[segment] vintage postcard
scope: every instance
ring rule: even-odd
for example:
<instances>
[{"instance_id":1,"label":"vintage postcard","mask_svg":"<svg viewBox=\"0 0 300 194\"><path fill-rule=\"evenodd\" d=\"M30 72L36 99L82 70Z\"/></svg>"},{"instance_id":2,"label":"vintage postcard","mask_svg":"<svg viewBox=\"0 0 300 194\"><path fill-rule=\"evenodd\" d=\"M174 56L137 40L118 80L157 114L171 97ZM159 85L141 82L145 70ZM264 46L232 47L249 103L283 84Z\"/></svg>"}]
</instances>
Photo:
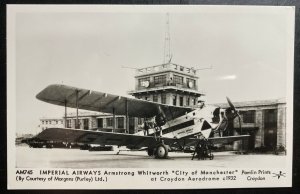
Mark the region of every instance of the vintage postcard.
<instances>
[{"instance_id":1,"label":"vintage postcard","mask_svg":"<svg viewBox=\"0 0 300 194\"><path fill-rule=\"evenodd\" d=\"M293 121L293 73L295 8L286 6L194 6L88 5L7 5L7 95L8 189L186 189L292 187Z\"/></svg>"}]
</instances>

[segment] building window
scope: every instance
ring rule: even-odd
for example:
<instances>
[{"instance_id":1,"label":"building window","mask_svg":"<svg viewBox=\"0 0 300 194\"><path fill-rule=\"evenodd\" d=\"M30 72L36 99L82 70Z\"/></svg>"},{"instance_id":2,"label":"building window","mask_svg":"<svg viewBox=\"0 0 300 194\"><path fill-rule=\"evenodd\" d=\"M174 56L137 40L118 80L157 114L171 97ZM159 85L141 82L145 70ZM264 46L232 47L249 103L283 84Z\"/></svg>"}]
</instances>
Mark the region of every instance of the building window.
<instances>
[{"instance_id":1,"label":"building window","mask_svg":"<svg viewBox=\"0 0 300 194\"><path fill-rule=\"evenodd\" d=\"M271 129L272 128L276 128L277 126L277 110L275 109L266 109L268 110L264 110L264 126L265 130L267 128Z\"/></svg>"},{"instance_id":2,"label":"building window","mask_svg":"<svg viewBox=\"0 0 300 194\"><path fill-rule=\"evenodd\" d=\"M190 104L190 97L186 97L186 105L189 106Z\"/></svg>"},{"instance_id":3,"label":"building window","mask_svg":"<svg viewBox=\"0 0 300 194\"><path fill-rule=\"evenodd\" d=\"M158 102L158 95L153 95L153 102Z\"/></svg>"},{"instance_id":4,"label":"building window","mask_svg":"<svg viewBox=\"0 0 300 194\"><path fill-rule=\"evenodd\" d=\"M177 96L175 95L173 95L173 105L176 106L177 102Z\"/></svg>"},{"instance_id":5,"label":"building window","mask_svg":"<svg viewBox=\"0 0 300 194\"><path fill-rule=\"evenodd\" d=\"M111 118L106 118L106 126L108 127L112 127L113 123L113 119Z\"/></svg>"},{"instance_id":6,"label":"building window","mask_svg":"<svg viewBox=\"0 0 300 194\"><path fill-rule=\"evenodd\" d=\"M148 96L145 96L145 100L148 101L149 101L149 100Z\"/></svg>"},{"instance_id":7,"label":"building window","mask_svg":"<svg viewBox=\"0 0 300 194\"><path fill-rule=\"evenodd\" d=\"M124 117L117 117L117 128L124 129Z\"/></svg>"},{"instance_id":8,"label":"building window","mask_svg":"<svg viewBox=\"0 0 300 194\"><path fill-rule=\"evenodd\" d=\"M197 103L197 97L196 99L195 97L194 102L193 104L196 105Z\"/></svg>"},{"instance_id":9,"label":"building window","mask_svg":"<svg viewBox=\"0 0 300 194\"><path fill-rule=\"evenodd\" d=\"M67 120L67 126L65 127L70 128L71 128L71 120Z\"/></svg>"},{"instance_id":10,"label":"building window","mask_svg":"<svg viewBox=\"0 0 300 194\"><path fill-rule=\"evenodd\" d=\"M97 124L98 128L103 128L103 118L98 118L97 120Z\"/></svg>"},{"instance_id":11,"label":"building window","mask_svg":"<svg viewBox=\"0 0 300 194\"><path fill-rule=\"evenodd\" d=\"M56 121L56 124L58 124L58 121Z\"/></svg>"},{"instance_id":12,"label":"building window","mask_svg":"<svg viewBox=\"0 0 300 194\"><path fill-rule=\"evenodd\" d=\"M48 124L48 121L45 121L46 124Z\"/></svg>"},{"instance_id":13,"label":"building window","mask_svg":"<svg viewBox=\"0 0 300 194\"><path fill-rule=\"evenodd\" d=\"M161 94L161 102L162 104L166 104L166 94Z\"/></svg>"},{"instance_id":14,"label":"building window","mask_svg":"<svg viewBox=\"0 0 300 194\"><path fill-rule=\"evenodd\" d=\"M86 130L90 129L89 128L89 119L83 119L83 128Z\"/></svg>"},{"instance_id":15,"label":"building window","mask_svg":"<svg viewBox=\"0 0 300 194\"><path fill-rule=\"evenodd\" d=\"M139 84L139 86L146 87L147 87L146 84L146 82L150 83L150 77L144 77L146 78L142 78L138 80Z\"/></svg>"},{"instance_id":16,"label":"building window","mask_svg":"<svg viewBox=\"0 0 300 194\"><path fill-rule=\"evenodd\" d=\"M42 121L42 124L44 124L44 121Z\"/></svg>"},{"instance_id":17,"label":"building window","mask_svg":"<svg viewBox=\"0 0 300 194\"><path fill-rule=\"evenodd\" d=\"M182 106L183 106L183 96L180 96L179 99L179 105Z\"/></svg>"},{"instance_id":18,"label":"building window","mask_svg":"<svg viewBox=\"0 0 300 194\"><path fill-rule=\"evenodd\" d=\"M243 123L254 123L255 121L255 110L250 110L243 113Z\"/></svg>"},{"instance_id":19,"label":"building window","mask_svg":"<svg viewBox=\"0 0 300 194\"><path fill-rule=\"evenodd\" d=\"M191 105L195 105L195 99L193 98L191 98Z\"/></svg>"},{"instance_id":20,"label":"building window","mask_svg":"<svg viewBox=\"0 0 300 194\"><path fill-rule=\"evenodd\" d=\"M166 75L161 75L159 76L154 76L154 83L155 85L162 84L166 84Z\"/></svg>"},{"instance_id":21,"label":"building window","mask_svg":"<svg viewBox=\"0 0 300 194\"><path fill-rule=\"evenodd\" d=\"M182 76L174 75L174 84L183 84L183 77Z\"/></svg>"},{"instance_id":22,"label":"building window","mask_svg":"<svg viewBox=\"0 0 300 194\"><path fill-rule=\"evenodd\" d=\"M77 119L72 119L74 120L75 128L78 128L76 127L80 128L80 122L79 118L77 122ZM76 126L77 125L79 126Z\"/></svg>"}]
</instances>

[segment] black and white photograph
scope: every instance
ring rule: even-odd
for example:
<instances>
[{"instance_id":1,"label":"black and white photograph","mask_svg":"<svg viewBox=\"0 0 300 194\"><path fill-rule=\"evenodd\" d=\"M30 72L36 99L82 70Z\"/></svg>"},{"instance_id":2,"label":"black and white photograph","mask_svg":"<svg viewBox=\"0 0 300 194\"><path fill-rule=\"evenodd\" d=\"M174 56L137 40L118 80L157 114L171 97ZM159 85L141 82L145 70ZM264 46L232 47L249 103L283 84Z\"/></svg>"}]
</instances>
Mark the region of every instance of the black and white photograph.
<instances>
[{"instance_id":1,"label":"black and white photograph","mask_svg":"<svg viewBox=\"0 0 300 194\"><path fill-rule=\"evenodd\" d=\"M290 6L248 6L162 5L158 6L128 5L7 5L7 97L8 189L176 189L292 187L293 123L293 91L294 37L295 8Z\"/></svg>"}]
</instances>

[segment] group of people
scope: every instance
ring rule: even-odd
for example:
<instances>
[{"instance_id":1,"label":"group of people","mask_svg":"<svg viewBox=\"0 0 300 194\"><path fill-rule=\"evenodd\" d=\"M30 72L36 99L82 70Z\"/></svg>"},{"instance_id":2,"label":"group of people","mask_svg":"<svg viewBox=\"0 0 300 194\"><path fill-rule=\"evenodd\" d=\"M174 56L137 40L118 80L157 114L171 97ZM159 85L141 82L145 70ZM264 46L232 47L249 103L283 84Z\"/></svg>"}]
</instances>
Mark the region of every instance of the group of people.
<instances>
[{"instance_id":1,"label":"group of people","mask_svg":"<svg viewBox=\"0 0 300 194\"><path fill-rule=\"evenodd\" d=\"M198 158L198 160L206 160L204 159L208 158L212 159L213 155L211 153L209 147L208 149L208 145L207 142L203 141L200 141L196 147L195 150L196 158ZM192 160L194 157L193 155L193 157Z\"/></svg>"}]
</instances>

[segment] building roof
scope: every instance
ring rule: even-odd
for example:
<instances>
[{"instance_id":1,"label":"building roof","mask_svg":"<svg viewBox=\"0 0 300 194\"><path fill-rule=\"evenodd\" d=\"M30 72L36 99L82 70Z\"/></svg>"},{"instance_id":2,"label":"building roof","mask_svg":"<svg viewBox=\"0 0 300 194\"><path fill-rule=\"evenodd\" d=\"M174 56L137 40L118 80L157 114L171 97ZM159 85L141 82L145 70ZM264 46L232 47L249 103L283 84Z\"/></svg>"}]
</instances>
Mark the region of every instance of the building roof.
<instances>
[{"instance_id":1,"label":"building roof","mask_svg":"<svg viewBox=\"0 0 300 194\"><path fill-rule=\"evenodd\" d=\"M149 88L136 90L132 90L128 91L128 94L132 94L130 95L141 93L145 93L161 91L170 90L174 90L188 93L189 94L200 96L205 95L205 92L203 91L195 90L193 89L183 88L176 86L159 86L157 87Z\"/></svg>"},{"instance_id":2,"label":"building roof","mask_svg":"<svg viewBox=\"0 0 300 194\"><path fill-rule=\"evenodd\" d=\"M135 78L136 77L153 74L155 74L168 71L172 71L183 74L191 76L195 78L198 78L197 74L196 76L197 71L193 68L185 67L184 66L173 63L165 63L167 64L163 64L151 66L143 68L137 69Z\"/></svg>"},{"instance_id":3,"label":"building roof","mask_svg":"<svg viewBox=\"0 0 300 194\"><path fill-rule=\"evenodd\" d=\"M102 116L111 115L111 114L99 112L86 111L82 112L84 111L80 111L78 114L78 116L82 117L85 116ZM76 116L76 112L71 112L67 114L67 117L72 117Z\"/></svg>"},{"instance_id":4,"label":"building roof","mask_svg":"<svg viewBox=\"0 0 300 194\"><path fill-rule=\"evenodd\" d=\"M278 99L262 100L249 101L237 102L231 102L233 103L235 107L239 108L241 107L245 107L262 106L268 106L273 105L284 104L286 103L286 99L284 98L280 98ZM216 103L212 105L214 105L219 106L223 108L225 108L229 107L229 104L227 103Z\"/></svg>"}]
</instances>

